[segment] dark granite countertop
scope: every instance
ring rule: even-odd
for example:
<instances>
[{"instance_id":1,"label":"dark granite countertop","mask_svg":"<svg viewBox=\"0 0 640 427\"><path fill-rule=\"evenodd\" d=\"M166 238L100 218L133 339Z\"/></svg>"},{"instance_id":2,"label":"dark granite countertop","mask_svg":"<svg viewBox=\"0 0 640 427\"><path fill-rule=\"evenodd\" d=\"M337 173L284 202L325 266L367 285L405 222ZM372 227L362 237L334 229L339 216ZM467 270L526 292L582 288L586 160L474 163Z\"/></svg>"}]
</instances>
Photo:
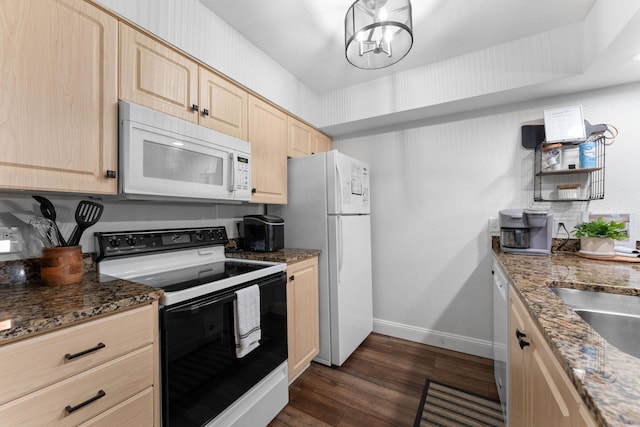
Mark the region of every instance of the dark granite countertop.
<instances>
[{"instance_id":1,"label":"dark granite countertop","mask_svg":"<svg viewBox=\"0 0 640 427\"><path fill-rule=\"evenodd\" d=\"M98 274L89 256L85 256L83 278L79 284L59 286L49 286L42 284L38 276L38 260L19 260L0 263L0 345L46 332L100 315L119 311L142 304L147 304L162 297L162 291L151 287Z\"/></svg>"},{"instance_id":2,"label":"dark granite countertop","mask_svg":"<svg viewBox=\"0 0 640 427\"><path fill-rule=\"evenodd\" d=\"M273 252L259 252L239 250L229 251L226 254L227 257L232 258L248 259L260 261L283 262L289 264L293 263L317 256L322 252L317 249L304 249L286 248Z\"/></svg>"},{"instance_id":3,"label":"dark granite countertop","mask_svg":"<svg viewBox=\"0 0 640 427\"><path fill-rule=\"evenodd\" d=\"M640 360L619 350L607 342L561 300L548 287L563 287L640 296L640 263L592 260L579 257L573 253L558 253L547 256L534 256L507 254L494 249L497 260L518 292L553 352L598 423L603 426L640 426Z\"/></svg>"}]
</instances>

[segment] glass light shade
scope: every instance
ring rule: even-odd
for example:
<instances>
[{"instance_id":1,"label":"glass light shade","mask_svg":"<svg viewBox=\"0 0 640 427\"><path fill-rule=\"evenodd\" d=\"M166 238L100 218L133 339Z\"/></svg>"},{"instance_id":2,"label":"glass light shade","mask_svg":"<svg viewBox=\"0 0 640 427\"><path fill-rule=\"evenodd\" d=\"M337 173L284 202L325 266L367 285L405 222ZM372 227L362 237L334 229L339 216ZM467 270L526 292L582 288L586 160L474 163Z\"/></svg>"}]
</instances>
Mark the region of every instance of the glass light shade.
<instances>
[{"instance_id":1,"label":"glass light shade","mask_svg":"<svg viewBox=\"0 0 640 427\"><path fill-rule=\"evenodd\" d=\"M411 5L410 0L357 0L349 8L345 17L345 54L348 61L354 66L364 69L377 69L387 67L401 60L411 49L413 42Z\"/></svg>"}]
</instances>

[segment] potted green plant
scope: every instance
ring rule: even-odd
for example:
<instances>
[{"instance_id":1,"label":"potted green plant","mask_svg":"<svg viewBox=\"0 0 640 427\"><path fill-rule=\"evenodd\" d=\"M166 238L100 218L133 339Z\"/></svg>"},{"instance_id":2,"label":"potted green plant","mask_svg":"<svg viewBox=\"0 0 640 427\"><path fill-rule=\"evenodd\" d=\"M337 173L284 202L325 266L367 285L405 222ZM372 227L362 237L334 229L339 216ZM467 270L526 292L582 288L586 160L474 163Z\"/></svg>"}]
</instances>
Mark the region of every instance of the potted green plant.
<instances>
[{"instance_id":1,"label":"potted green plant","mask_svg":"<svg viewBox=\"0 0 640 427\"><path fill-rule=\"evenodd\" d=\"M605 222L601 216L595 221L585 222L576 226L574 230L574 235L580 239L580 250L587 253L615 256L615 240L625 240L628 236L624 222L617 222L613 221Z\"/></svg>"}]
</instances>

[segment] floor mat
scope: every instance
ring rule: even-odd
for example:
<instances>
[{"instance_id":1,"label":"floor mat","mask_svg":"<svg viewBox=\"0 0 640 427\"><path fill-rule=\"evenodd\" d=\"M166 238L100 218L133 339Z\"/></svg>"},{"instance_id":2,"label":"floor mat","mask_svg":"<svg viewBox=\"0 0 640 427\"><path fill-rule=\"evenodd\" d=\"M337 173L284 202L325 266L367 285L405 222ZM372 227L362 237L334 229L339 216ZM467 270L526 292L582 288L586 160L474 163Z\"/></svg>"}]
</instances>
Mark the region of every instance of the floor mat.
<instances>
[{"instance_id":1,"label":"floor mat","mask_svg":"<svg viewBox=\"0 0 640 427\"><path fill-rule=\"evenodd\" d=\"M436 427L481 426L504 427L504 421L500 403L462 390L427 380L425 386L415 422L413 427Z\"/></svg>"}]
</instances>

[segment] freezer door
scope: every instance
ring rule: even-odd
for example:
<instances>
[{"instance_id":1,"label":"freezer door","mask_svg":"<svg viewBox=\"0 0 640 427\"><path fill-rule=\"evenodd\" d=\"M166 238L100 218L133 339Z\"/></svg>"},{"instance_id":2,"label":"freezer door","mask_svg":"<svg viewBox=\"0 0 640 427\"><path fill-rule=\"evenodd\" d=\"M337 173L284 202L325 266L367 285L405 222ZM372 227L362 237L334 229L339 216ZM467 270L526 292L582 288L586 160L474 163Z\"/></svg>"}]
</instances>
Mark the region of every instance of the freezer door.
<instances>
[{"instance_id":1,"label":"freezer door","mask_svg":"<svg viewBox=\"0 0 640 427\"><path fill-rule=\"evenodd\" d=\"M373 327L370 219L369 215L352 215L350 216L332 216L328 217L329 225L329 251L331 339L331 363L340 366L372 331Z\"/></svg>"},{"instance_id":2,"label":"freezer door","mask_svg":"<svg viewBox=\"0 0 640 427\"><path fill-rule=\"evenodd\" d=\"M365 163L345 155L334 150L327 153L327 200L328 214L370 214L370 175L369 166Z\"/></svg>"}]
</instances>

